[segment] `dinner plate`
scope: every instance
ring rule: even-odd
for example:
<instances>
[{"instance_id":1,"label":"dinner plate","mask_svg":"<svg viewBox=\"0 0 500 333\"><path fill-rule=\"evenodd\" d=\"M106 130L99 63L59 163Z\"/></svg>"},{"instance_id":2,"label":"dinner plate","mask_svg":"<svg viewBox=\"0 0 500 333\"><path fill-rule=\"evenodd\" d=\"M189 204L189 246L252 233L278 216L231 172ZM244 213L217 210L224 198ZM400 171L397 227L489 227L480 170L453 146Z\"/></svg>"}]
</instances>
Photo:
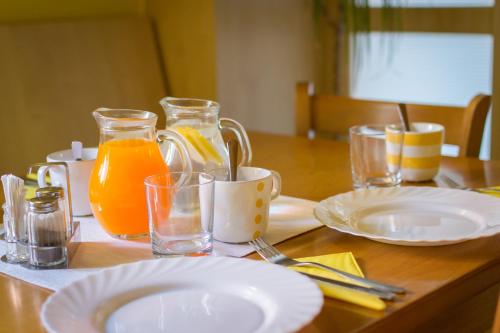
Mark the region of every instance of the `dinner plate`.
<instances>
[{"instance_id":1,"label":"dinner plate","mask_svg":"<svg viewBox=\"0 0 500 333\"><path fill-rule=\"evenodd\" d=\"M341 232L364 237L380 242L400 245L419 246L433 246L451 244L493 235L500 232L500 199L490 196L469 191L427 187L397 187L393 188L361 189L337 195L321 201L314 211L315 217L325 225Z\"/></svg>"},{"instance_id":2,"label":"dinner plate","mask_svg":"<svg viewBox=\"0 0 500 333\"><path fill-rule=\"evenodd\" d=\"M294 332L310 322L319 312L323 303L323 297L318 287L307 278L287 268L252 260L221 257L186 257L142 261L103 270L71 284L53 294L44 304L41 311L42 324L50 332L111 332L115 333L128 332L219 332Z\"/></svg>"}]
</instances>

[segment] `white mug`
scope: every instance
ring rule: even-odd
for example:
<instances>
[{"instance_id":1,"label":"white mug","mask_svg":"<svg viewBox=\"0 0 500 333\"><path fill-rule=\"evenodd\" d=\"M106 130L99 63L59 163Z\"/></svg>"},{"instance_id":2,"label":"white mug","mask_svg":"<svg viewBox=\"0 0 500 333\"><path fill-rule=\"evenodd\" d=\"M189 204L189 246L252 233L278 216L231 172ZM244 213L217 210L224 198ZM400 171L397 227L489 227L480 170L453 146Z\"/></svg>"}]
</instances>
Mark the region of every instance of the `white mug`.
<instances>
[{"instance_id":1,"label":"white mug","mask_svg":"<svg viewBox=\"0 0 500 333\"><path fill-rule=\"evenodd\" d=\"M91 215L92 213L88 196L88 192L90 175L94 165L97 154L97 148L84 148L82 151L82 160L78 161L74 159L71 149L52 153L47 156L47 162L66 162L68 166L70 182L70 187L72 207L72 212L74 216L82 216ZM44 187L48 186L45 180L48 171L49 172L52 186L62 186L67 190L65 171L63 167L55 166L48 167L44 166L38 170L38 187Z\"/></svg>"},{"instance_id":2,"label":"white mug","mask_svg":"<svg viewBox=\"0 0 500 333\"><path fill-rule=\"evenodd\" d=\"M214 201L214 220L213 233L214 239L224 242L235 243L247 242L264 235L268 225L270 201L279 196L281 189L281 180L280 176L277 172L260 168L252 167L238 167L237 181L230 181L226 180L226 175L227 171L224 169L218 169L210 172L216 176Z\"/></svg>"}]
</instances>

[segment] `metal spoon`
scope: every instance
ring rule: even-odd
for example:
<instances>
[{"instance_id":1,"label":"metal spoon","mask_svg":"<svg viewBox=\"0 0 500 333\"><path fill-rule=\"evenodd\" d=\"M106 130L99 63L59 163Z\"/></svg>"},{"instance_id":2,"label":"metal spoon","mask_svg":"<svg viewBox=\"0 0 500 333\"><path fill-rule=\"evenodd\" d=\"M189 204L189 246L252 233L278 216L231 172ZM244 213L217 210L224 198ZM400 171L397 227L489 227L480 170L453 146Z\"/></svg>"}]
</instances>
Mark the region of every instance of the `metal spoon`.
<instances>
[{"instance_id":1,"label":"metal spoon","mask_svg":"<svg viewBox=\"0 0 500 333\"><path fill-rule=\"evenodd\" d=\"M238 152L238 142L235 140L229 140L227 143L227 148L229 156L229 181L236 181L237 179L237 170L238 164L237 166Z\"/></svg>"},{"instance_id":2,"label":"metal spoon","mask_svg":"<svg viewBox=\"0 0 500 333\"><path fill-rule=\"evenodd\" d=\"M404 126L405 130L406 131L410 131L410 124L406 107L406 104L402 103L400 103L399 105L398 103L399 110L399 114Z\"/></svg>"}]
</instances>

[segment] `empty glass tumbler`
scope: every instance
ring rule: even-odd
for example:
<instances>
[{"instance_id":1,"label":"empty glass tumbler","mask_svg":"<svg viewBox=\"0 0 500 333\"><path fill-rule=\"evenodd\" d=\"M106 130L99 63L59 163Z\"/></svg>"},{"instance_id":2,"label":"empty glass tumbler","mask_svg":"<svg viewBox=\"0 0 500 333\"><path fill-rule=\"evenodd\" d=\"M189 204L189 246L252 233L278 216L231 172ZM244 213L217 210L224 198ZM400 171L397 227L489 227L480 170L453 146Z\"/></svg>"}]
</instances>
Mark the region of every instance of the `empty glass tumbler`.
<instances>
[{"instance_id":1,"label":"empty glass tumbler","mask_svg":"<svg viewBox=\"0 0 500 333\"><path fill-rule=\"evenodd\" d=\"M157 257L175 255L200 255L212 253L213 235L214 177L206 173L192 173L190 178L183 172L154 175L146 178L145 183L149 217L149 228L153 254Z\"/></svg>"},{"instance_id":2,"label":"empty glass tumbler","mask_svg":"<svg viewBox=\"0 0 500 333\"><path fill-rule=\"evenodd\" d=\"M354 188L389 187L396 186L401 183L401 151L402 153L404 131L401 125L362 125L350 127L350 148L351 166Z\"/></svg>"}]
</instances>

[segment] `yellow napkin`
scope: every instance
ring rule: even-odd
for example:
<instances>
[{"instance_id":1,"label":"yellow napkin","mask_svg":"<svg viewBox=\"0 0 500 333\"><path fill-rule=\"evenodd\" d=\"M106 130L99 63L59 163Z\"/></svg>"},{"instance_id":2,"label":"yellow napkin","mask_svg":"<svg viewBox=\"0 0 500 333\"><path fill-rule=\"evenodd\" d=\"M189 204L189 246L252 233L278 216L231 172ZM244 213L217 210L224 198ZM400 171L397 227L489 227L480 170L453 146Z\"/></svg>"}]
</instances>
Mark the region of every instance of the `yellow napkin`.
<instances>
[{"instance_id":1,"label":"yellow napkin","mask_svg":"<svg viewBox=\"0 0 500 333\"><path fill-rule=\"evenodd\" d=\"M493 187L485 188L478 191L484 194L492 195L493 196L500 197L500 192L497 191L500 191L500 186L495 186L497 187ZM491 191L488 189L497 190L495 191Z\"/></svg>"},{"instance_id":2,"label":"yellow napkin","mask_svg":"<svg viewBox=\"0 0 500 333\"><path fill-rule=\"evenodd\" d=\"M25 195L25 199L27 200L35 197L36 193L36 188L37 190L38 186L30 184L27 184L25 187L26 191Z\"/></svg>"},{"instance_id":3,"label":"yellow napkin","mask_svg":"<svg viewBox=\"0 0 500 333\"><path fill-rule=\"evenodd\" d=\"M325 296L334 298L376 310L382 310L386 308L386 304L376 296L374 296L361 292L349 290L341 287L320 283L319 286ZM310 261L320 263L355 275L364 277L364 276L355 259L351 252L341 253L295 259L301 261ZM355 284L359 284L336 274L325 270L309 267L293 267L295 270L315 275Z\"/></svg>"},{"instance_id":4,"label":"yellow napkin","mask_svg":"<svg viewBox=\"0 0 500 333\"><path fill-rule=\"evenodd\" d=\"M25 188L26 190L25 199L29 199L34 198L36 193L36 189L38 188L37 178L37 174L35 173L31 173L26 175L25 182ZM47 175L45 179L46 183L50 186L50 180L51 182L50 176Z\"/></svg>"}]
</instances>

